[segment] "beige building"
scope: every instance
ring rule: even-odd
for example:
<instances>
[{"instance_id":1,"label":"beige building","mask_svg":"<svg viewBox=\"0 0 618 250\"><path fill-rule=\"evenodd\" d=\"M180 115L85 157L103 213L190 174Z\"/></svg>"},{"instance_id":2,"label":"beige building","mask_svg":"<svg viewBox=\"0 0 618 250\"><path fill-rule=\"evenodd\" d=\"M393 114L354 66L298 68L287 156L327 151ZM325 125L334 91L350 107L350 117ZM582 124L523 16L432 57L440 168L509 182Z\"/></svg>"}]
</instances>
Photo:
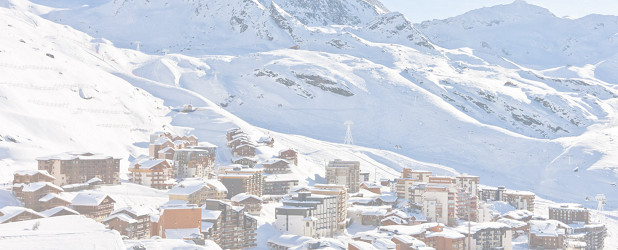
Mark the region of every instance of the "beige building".
<instances>
[{"instance_id":1,"label":"beige building","mask_svg":"<svg viewBox=\"0 0 618 250\"><path fill-rule=\"evenodd\" d=\"M175 186L168 191L169 200L181 200L186 201L191 204L203 205L207 199L217 199L221 200L227 197L228 190L220 181L212 179L190 178L192 179L186 179Z\"/></svg>"},{"instance_id":2,"label":"beige building","mask_svg":"<svg viewBox=\"0 0 618 250\"><path fill-rule=\"evenodd\" d=\"M87 153L75 152L69 152L61 154L38 158L38 170L45 170L56 179L52 181L56 185L61 186L69 184L84 183L89 180L96 177L106 184L119 184L119 178L120 158L115 158L108 156L86 152Z\"/></svg>"},{"instance_id":3,"label":"beige building","mask_svg":"<svg viewBox=\"0 0 618 250\"><path fill-rule=\"evenodd\" d=\"M341 185L327 184L317 184L310 189L311 194L337 196L337 232L343 232L348 224L347 214L348 204L348 193L345 186Z\"/></svg>"},{"instance_id":4,"label":"beige building","mask_svg":"<svg viewBox=\"0 0 618 250\"><path fill-rule=\"evenodd\" d=\"M263 196L262 195L264 178L261 169L252 169L235 167L231 169L225 169L223 174L218 175L219 182L220 180L227 189L228 191L227 197L228 199L240 193L246 193L255 195L259 197Z\"/></svg>"},{"instance_id":5,"label":"beige building","mask_svg":"<svg viewBox=\"0 0 618 250\"><path fill-rule=\"evenodd\" d=\"M327 184L332 184L343 185L347 188L349 193L355 193L359 191L360 185L360 162L356 161L345 161L338 159L329 162L326 168L326 174Z\"/></svg>"},{"instance_id":6,"label":"beige building","mask_svg":"<svg viewBox=\"0 0 618 250\"><path fill-rule=\"evenodd\" d=\"M164 159L157 159L153 160L147 160L139 162L133 165L129 170L130 174L129 175L131 182L147 186L158 189L168 189L175 185L176 181L173 177L174 175L172 165L172 161Z\"/></svg>"}]
</instances>

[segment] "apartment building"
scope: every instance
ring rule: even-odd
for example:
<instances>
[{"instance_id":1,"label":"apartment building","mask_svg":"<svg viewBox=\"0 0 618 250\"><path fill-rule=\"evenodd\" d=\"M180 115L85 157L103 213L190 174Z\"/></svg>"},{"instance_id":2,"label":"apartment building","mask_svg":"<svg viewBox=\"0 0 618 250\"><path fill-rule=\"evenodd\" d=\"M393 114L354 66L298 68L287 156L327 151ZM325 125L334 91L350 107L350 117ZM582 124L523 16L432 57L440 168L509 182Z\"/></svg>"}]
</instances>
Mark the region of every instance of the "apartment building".
<instances>
[{"instance_id":1,"label":"apartment building","mask_svg":"<svg viewBox=\"0 0 618 250\"><path fill-rule=\"evenodd\" d=\"M548 211L549 209L549 220L556 220L562 222L566 224L589 224L590 220L590 215L589 210L580 204L565 203L549 206Z\"/></svg>"},{"instance_id":2,"label":"apartment building","mask_svg":"<svg viewBox=\"0 0 618 250\"><path fill-rule=\"evenodd\" d=\"M535 194L531 192L525 191L509 190L502 186L496 188L490 187L483 188L479 190L478 197L483 201L504 201L515 207L517 209L524 209L533 212L534 210L534 206Z\"/></svg>"},{"instance_id":3,"label":"apartment building","mask_svg":"<svg viewBox=\"0 0 618 250\"><path fill-rule=\"evenodd\" d=\"M139 207L137 208L126 207L114 211L106 218L102 222L108 228L118 231L121 235L126 236L130 239L150 239L150 224L151 226L150 215L154 212L148 209Z\"/></svg>"},{"instance_id":4,"label":"apartment building","mask_svg":"<svg viewBox=\"0 0 618 250\"><path fill-rule=\"evenodd\" d=\"M174 172L175 178L191 178L195 177L210 178L214 178L214 165L215 159L211 152L207 150L194 148L187 148L185 149L179 149L175 150L173 161Z\"/></svg>"},{"instance_id":5,"label":"apartment building","mask_svg":"<svg viewBox=\"0 0 618 250\"><path fill-rule=\"evenodd\" d=\"M280 175L269 175L264 178L263 187L263 195L283 195L288 194L293 187L298 186L299 182L296 178L291 176L289 177L280 177Z\"/></svg>"},{"instance_id":6,"label":"apartment building","mask_svg":"<svg viewBox=\"0 0 618 250\"><path fill-rule=\"evenodd\" d=\"M263 175L261 169L253 169L235 167L231 169L225 169L223 174L219 174L218 178L228 190L227 196L226 198L228 199L240 193L246 193L255 195L261 198L263 189Z\"/></svg>"},{"instance_id":7,"label":"apartment building","mask_svg":"<svg viewBox=\"0 0 618 250\"><path fill-rule=\"evenodd\" d=\"M147 186L158 189L168 189L175 185L176 181L174 178L174 170L172 166L173 162L171 160L163 159L156 159L152 160L146 160L135 163L132 167L129 168L129 180L134 183Z\"/></svg>"},{"instance_id":8,"label":"apartment building","mask_svg":"<svg viewBox=\"0 0 618 250\"><path fill-rule=\"evenodd\" d=\"M203 214L218 214L217 219L207 223L212 223L212 229L214 232L211 237L206 239L211 239L217 243L222 249L243 249L256 247L257 227L257 220L246 213L243 207L232 206L232 204L219 200L207 200L203 208Z\"/></svg>"},{"instance_id":9,"label":"apartment building","mask_svg":"<svg viewBox=\"0 0 618 250\"><path fill-rule=\"evenodd\" d=\"M232 205L234 206L243 207L245 211L246 212L252 215L254 215L259 216L261 212L263 200L261 198L254 195L243 193L241 193L234 196L230 199Z\"/></svg>"},{"instance_id":10,"label":"apartment building","mask_svg":"<svg viewBox=\"0 0 618 250\"><path fill-rule=\"evenodd\" d=\"M346 227L347 229L348 221L347 215L348 203L348 194L347 189L344 185L326 184L316 184L310 188L311 195L320 195L337 196L337 209L336 213L337 217L337 232L343 232Z\"/></svg>"},{"instance_id":11,"label":"apartment building","mask_svg":"<svg viewBox=\"0 0 618 250\"><path fill-rule=\"evenodd\" d=\"M51 182L59 187L67 184L84 183L93 178L97 178L106 184L119 184L119 167L121 159L103 155L86 152L67 152L55 155L37 158L39 170L45 170L56 179Z\"/></svg>"},{"instance_id":12,"label":"apartment building","mask_svg":"<svg viewBox=\"0 0 618 250\"><path fill-rule=\"evenodd\" d=\"M337 196L327 195L315 195L308 192L300 192L287 199L282 200L283 206L277 207L275 211L275 226L278 230L292 234L317 238L333 236L337 229Z\"/></svg>"},{"instance_id":13,"label":"apartment building","mask_svg":"<svg viewBox=\"0 0 618 250\"><path fill-rule=\"evenodd\" d=\"M224 199L227 197L228 191L225 185L218 180L197 178L188 178L177 184L168 191L169 200L178 200L187 201L188 204L196 204L200 206L204 204L209 199Z\"/></svg>"},{"instance_id":14,"label":"apartment building","mask_svg":"<svg viewBox=\"0 0 618 250\"><path fill-rule=\"evenodd\" d=\"M329 162L326 168L326 175L327 183L330 184L345 185L349 193L355 193L359 191L360 183L360 162L356 161L345 161L338 159Z\"/></svg>"},{"instance_id":15,"label":"apartment building","mask_svg":"<svg viewBox=\"0 0 618 250\"><path fill-rule=\"evenodd\" d=\"M485 222L481 223L469 222L471 223L466 223L456 228L457 231L465 236L465 244L466 248L477 250L490 249L497 249L512 250L512 234L511 227L506 224L495 222Z\"/></svg>"},{"instance_id":16,"label":"apartment building","mask_svg":"<svg viewBox=\"0 0 618 250\"><path fill-rule=\"evenodd\" d=\"M202 209L194 204L168 204L160 207L159 215L151 219L150 234L152 236L159 236L163 238L180 239L189 239L201 235L202 215Z\"/></svg>"}]
</instances>

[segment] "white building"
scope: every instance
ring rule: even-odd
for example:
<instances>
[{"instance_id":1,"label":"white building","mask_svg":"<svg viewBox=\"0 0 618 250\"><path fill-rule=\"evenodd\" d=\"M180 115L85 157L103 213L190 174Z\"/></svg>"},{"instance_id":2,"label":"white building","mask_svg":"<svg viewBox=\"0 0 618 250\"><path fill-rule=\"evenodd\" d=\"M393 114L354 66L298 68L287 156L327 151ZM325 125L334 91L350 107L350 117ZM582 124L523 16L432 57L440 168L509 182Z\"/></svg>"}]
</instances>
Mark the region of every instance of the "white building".
<instances>
[{"instance_id":1,"label":"white building","mask_svg":"<svg viewBox=\"0 0 618 250\"><path fill-rule=\"evenodd\" d=\"M302 192L288 199L282 200L283 206L276 208L275 215L275 226L278 230L292 234L318 238L323 237L327 237L334 233L337 229L337 197L332 195L313 195L308 192Z\"/></svg>"}]
</instances>

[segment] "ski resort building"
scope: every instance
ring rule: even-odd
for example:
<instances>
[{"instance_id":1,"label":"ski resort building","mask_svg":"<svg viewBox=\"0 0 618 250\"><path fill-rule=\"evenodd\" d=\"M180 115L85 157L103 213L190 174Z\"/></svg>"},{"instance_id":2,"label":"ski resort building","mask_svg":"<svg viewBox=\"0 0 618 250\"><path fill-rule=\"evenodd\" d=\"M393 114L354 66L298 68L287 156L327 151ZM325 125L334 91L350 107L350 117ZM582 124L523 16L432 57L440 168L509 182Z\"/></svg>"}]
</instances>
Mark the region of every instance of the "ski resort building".
<instances>
[{"instance_id":1,"label":"ski resort building","mask_svg":"<svg viewBox=\"0 0 618 250\"><path fill-rule=\"evenodd\" d=\"M243 193L241 193L234 196L230 199L232 205L234 206L243 207L245 211L246 212L252 215L259 216L261 212L263 200L259 197L254 195Z\"/></svg>"},{"instance_id":2,"label":"ski resort building","mask_svg":"<svg viewBox=\"0 0 618 250\"><path fill-rule=\"evenodd\" d=\"M45 203L52 199L54 194L58 194L64 191L62 188L55 185L49 182L34 182L26 184L17 183L13 184L13 192L18 199L23 202L25 207L33 209L37 211L41 211L50 208L46 206L45 207ZM45 197L42 202L39 200Z\"/></svg>"},{"instance_id":3,"label":"ski resort building","mask_svg":"<svg viewBox=\"0 0 618 250\"><path fill-rule=\"evenodd\" d=\"M288 150L283 150L279 152L278 158L287 160L290 163L296 165L298 165L298 153L296 150L292 149L286 149Z\"/></svg>"},{"instance_id":4,"label":"ski resort building","mask_svg":"<svg viewBox=\"0 0 618 250\"><path fill-rule=\"evenodd\" d=\"M336 232L343 232L348 225L347 211L348 207L348 194L347 189L344 185L322 184L316 184L310 189L311 195L320 195L337 196L337 208L336 212L337 224Z\"/></svg>"},{"instance_id":5,"label":"ski resort building","mask_svg":"<svg viewBox=\"0 0 618 250\"><path fill-rule=\"evenodd\" d=\"M55 185L61 186L67 184L84 183L93 178L99 178L105 184L119 184L120 158L115 158L98 154L90 153L68 152L60 154L44 157L37 158L39 170L45 170L56 179L52 181Z\"/></svg>"},{"instance_id":6,"label":"ski resort building","mask_svg":"<svg viewBox=\"0 0 618 250\"><path fill-rule=\"evenodd\" d=\"M497 249L512 250L512 232L510 226L502 223L494 222L475 223L471 222L469 226L467 222L455 229L466 237L465 242L466 246L470 245L469 249L481 250L486 249Z\"/></svg>"},{"instance_id":7,"label":"ski resort building","mask_svg":"<svg viewBox=\"0 0 618 250\"><path fill-rule=\"evenodd\" d=\"M226 199L228 199L238 194L243 193L252 194L261 197L263 189L263 175L261 169L257 169L241 168L235 167L231 169L225 169L223 174L218 175L219 180L224 184L228 191Z\"/></svg>"},{"instance_id":8,"label":"ski resort building","mask_svg":"<svg viewBox=\"0 0 618 250\"><path fill-rule=\"evenodd\" d=\"M338 159L329 162L326 168L326 174L327 184L332 184L343 185L347 188L349 193L355 193L359 191L360 183L360 162L356 161L345 161Z\"/></svg>"},{"instance_id":9,"label":"ski resort building","mask_svg":"<svg viewBox=\"0 0 618 250\"><path fill-rule=\"evenodd\" d=\"M80 214L93 219L97 221L100 221L110 215L114 208L114 205L116 201L106 194L93 192L81 192L74 197L71 202L71 208L80 213Z\"/></svg>"},{"instance_id":10,"label":"ski resort building","mask_svg":"<svg viewBox=\"0 0 618 250\"><path fill-rule=\"evenodd\" d=\"M129 170L129 180L134 183L147 186L158 189L168 189L176 184L176 180L173 178L174 176L173 162L171 160L161 159L155 159L153 160L147 160L139 162L133 165Z\"/></svg>"},{"instance_id":11,"label":"ski resort building","mask_svg":"<svg viewBox=\"0 0 618 250\"><path fill-rule=\"evenodd\" d=\"M46 216L33 210L28 208L13 206L6 206L0 209L0 224L29 220L38 219Z\"/></svg>"},{"instance_id":12,"label":"ski resort building","mask_svg":"<svg viewBox=\"0 0 618 250\"><path fill-rule=\"evenodd\" d=\"M151 221L150 234L152 236L159 236L163 238L180 239L198 238L201 234L201 225L202 209L194 204L173 204L171 205L165 205L160 207L159 216L155 216Z\"/></svg>"},{"instance_id":13,"label":"ski resort building","mask_svg":"<svg viewBox=\"0 0 618 250\"><path fill-rule=\"evenodd\" d=\"M271 174L281 174L290 173L291 171L289 164L286 160L280 159L274 158L276 159L270 159L260 163L264 171L264 173Z\"/></svg>"},{"instance_id":14,"label":"ski resort building","mask_svg":"<svg viewBox=\"0 0 618 250\"><path fill-rule=\"evenodd\" d=\"M114 211L102 222L110 229L117 230L120 234L128 237L131 239L146 239L150 238L151 213L154 213L148 209L142 208L136 208L126 207Z\"/></svg>"},{"instance_id":15,"label":"ski resort building","mask_svg":"<svg viewBox=\"0 0 618 250\"><path fill-rule=\"evenodd\" d=\"M590 220L590 214L588 209L583 207L583 205L578 204L566 203L562 203L564 204L559 204L551 206L550 205L548 209L549 213L549 219L554 220L562 222L566 224L589 224Z\"/></svg>"},{"instance_id":16,"label":"ski resort building","mask_svg":"<svg viewBox=\"0 0 618 250\"><path fill-rule=\"evenodd\" d=\"M283 206L277 207L275 211L275 226L278 230L292 234L316 238L332 236L337 230L337 197L330 195L314 195L308 192L301 192L288 199L282 200Z\"/></svg>"},{"instance_id":17,"label":"ski resort building","mask_svg":"<svg viewBox=\"0 0 618 250\"><path fill-rule=\"evenodd\" d=\"M178 200L187 201L188 204L196 204L199 206L203 205L208 199L217 199L221 200L227 198L228 191L225 185L217 180L212 179L190 178L182 181L168 191L169 200Z\"/></svg>"},{"instance_id":18,"label":"ski resort building","mask_svg":"<svg viewBox=\"0 0 618 250\"><path fill-rule=\"evenodd\" d=\"M292 187L298 186L299 182L297 178L292 176L286 177L281 177L281 175L269 175L264 178L264 182L263 195L284 195L289 193Z\"/></svg>"},{"instance_id":19,"label":"ski resort building","mask_svg":"<svg viewBox=\"0 0 618 250\"><path fill-rule=\"evenodd\" d=\"M190 148L188 149L179 149L175 150L173 162L174 173L176 178L190 178L197 177L210 178L214 178L214 165L215 159L211 152L207 150L201 149Z\"/></svg>"},{"instance_id":20,"label":"ski resort building","mask_svg":"<svg viewBox=\"0 0 618 250\"><path fill-rule=\"evenodd\" d=\"M214 241L224 249L243 249L256 247L257 227L257 220L246 213L243 207L233 206L229 203L219 200L207 200L202 210L204 215L214 215L212 216L202 216L202 225L213 227L209 237L205 237ZM203 226L202 231L207 230Z\"/></svg>"}]
</instances>

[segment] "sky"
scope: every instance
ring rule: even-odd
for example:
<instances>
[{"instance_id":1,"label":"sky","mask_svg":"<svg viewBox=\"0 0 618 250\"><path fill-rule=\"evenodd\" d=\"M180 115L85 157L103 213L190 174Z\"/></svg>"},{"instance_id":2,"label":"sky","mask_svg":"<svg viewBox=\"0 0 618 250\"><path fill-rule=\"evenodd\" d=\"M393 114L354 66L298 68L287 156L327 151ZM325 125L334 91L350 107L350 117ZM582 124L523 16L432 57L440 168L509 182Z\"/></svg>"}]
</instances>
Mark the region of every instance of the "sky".
<instances>
[{"instance_id":1,"label":"sky","mask_svg":"<svg viewBox=\"0 0 618 250\"><path fill-rule=\"evenodd\" d=\"M512 3L514 0L379 0L392 11L397 11L402 13L409 19L414 22L421 22L426 20L439 19L443 19L459 15L471 10L495 5ZM614 15L618 16L618 0L526 0L528 3L537 5L548 9L557 16L561 17L568 16L572 18L577 18L585 16L589 14L599 14Z\"/></svg>"}]
</instances>

